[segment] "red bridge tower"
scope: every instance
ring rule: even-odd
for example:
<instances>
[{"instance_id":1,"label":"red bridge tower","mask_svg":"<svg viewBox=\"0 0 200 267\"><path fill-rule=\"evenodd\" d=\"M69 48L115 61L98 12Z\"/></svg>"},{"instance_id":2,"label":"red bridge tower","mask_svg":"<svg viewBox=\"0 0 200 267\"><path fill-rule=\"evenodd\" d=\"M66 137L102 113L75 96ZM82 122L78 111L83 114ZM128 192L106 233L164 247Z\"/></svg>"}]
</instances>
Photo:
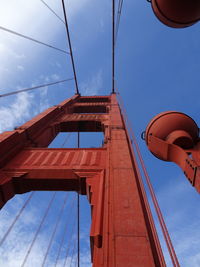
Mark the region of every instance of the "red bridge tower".
<instances>
[{"instance_id":1,"label":"red bridge tower","mask_svg":"<svg viewBox=\"0 0 200 267\"><path fill-rule=\"evenodd\" d=\"M90 237L91 241L91 250L93 265L97 267L104 266L124 266L128 267L151 266L166 266L149 207L129 137L119 105L115 93L108 96L93 96L83 97L76 95L54 107L48 109L31 120L13 131L5 132L0 135L0 202L1 208L13 195L35 190L50 190L75 191L87 195L92 208L92 221ZM47 148L59 132L104 132L104 145L99 148L70 149L66 148Z\"/></svg>"}]
</instances>

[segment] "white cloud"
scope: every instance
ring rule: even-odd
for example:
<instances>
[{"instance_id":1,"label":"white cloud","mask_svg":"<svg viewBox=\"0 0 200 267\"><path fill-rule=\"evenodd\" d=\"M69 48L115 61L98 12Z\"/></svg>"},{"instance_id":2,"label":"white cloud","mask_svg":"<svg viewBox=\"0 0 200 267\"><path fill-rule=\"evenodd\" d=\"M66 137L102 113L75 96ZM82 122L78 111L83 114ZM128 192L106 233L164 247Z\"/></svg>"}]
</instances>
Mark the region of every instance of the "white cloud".
<instances>
[{"instance_id":1,"label":"white cloud","mask_svg":"<svg viewBox=\"0 0 200 267\"><path fill-rule=\"evenodd\" d=\"M106 31L105 30L105 24L103 19L101 19L100 22L100 27L102 32Z\"/></svg>"},{"instance_id":2,"label":"white cloud","mask_svg":"<svg viewBox=\"0 0 200 267\"><path fill-rule=\"evenodd\" d=\"M48 93L49 87L45 85L45 87L38 89L39 94L32 94L25 92L18 94L14 97L14 101L7 106L0 106L0 132L7 130L12 130L14 127L19 126L27 120L31 119L32 117L48 108L50 105L48 99ZM31 87L59 80L60 76L54 73L50 75L41 75L39 79L31 84ZM23 70L23 66L18 65L18 70ZM17 91L24 88L20 86L17 86Z\"/></svg>"},{"instance_id":3,"label":"white cloud","mask_svg":"<svg viewBox=\"0 0 200 267\"><path fill-rule=\"evenodd\" d=\"M24 92L17 95L13 103L12 103L7 107L1 107L0 110L0 132L2 132L9 129L12 129L17 126L23 122L28 118L30 118L31 114L31 109L32 105L31 103L33 98L32 94L29 94L25 92Z\"/></svg>"},{"instance_id":4,"label":"white cloud","mask_svg":"<svg viewBox=\"0 0 200 267\"><path fill-rule=\"evenodd\" d=\"M41 198L42 194L46 194L41 192L36 192L31 201L23 212L21 217L18 220L3 244L0 248L0 266L13 267L20 267L23 261L36 232L40 222L48 205L45 198ZM54 209L58 210L58 202L56 202L59 198L57 194L57 198L50 210L47 218L44 223L29 256L28 255L26 266L32 267L41 266L51 236L52 230L54 227L54 222L49 223L48 217L55 222L57 217ZM27 196L18 195L8 203L8 207L3 209L0 215L0 240L17 214L19 209L23 205L24 201ZM77 259L77 253L76 244L77 240L76 235L76 227L74 228L68 221L68 230L66 234L68 242L64 242L59 260L57 266L63 266L69 242L69 238L72 228L74 229L75 233L72 237L72 242L70 247L66 266L70 266L71 262L73 267ZM45 266L51 267L55 266L55 261L60 243L60 238L52 244L54 249L49 251ZM80 263L82 267L91 267L90 256L90 252L87 246L81 248ZM81 245L84 241L88 244L89 237L81 234ZM40 199L40 208L39 208L31 203L36 199ZM68 216L71 203L69 200L66 212ZM63 225L59 225L58 232L63 232L62 226L66 226L65 222ZM74 256L72 259L72 252L75 243ZM49 201L50 196L46 197ZM74 214L70 215L74 217ZM71 200L73 200L72 196Z\"/></svg>"},{"instance_id":5,"label":"white cloud","mask_svg":"<svg viewBox=\"0 0 200 267\"><path fill-rule=\"evenodd\" d=\"M103 83L102 74L102 70L99 70L96 74L92 75L94 76L92 77L86 81L80 83L81 93L82 91L84 95L97 95L98 93L102 88Z\"/></svg>"},{"instance_id":6,"label":"white cloud","mask_svg":"<svg viewBox=\"0 0 200 267\"><path fill-rule=\"evenodd\" d=\"M52 74L51 77L53 80L57 81L61 78L60 77L59 75L55 73L56 74Z\"/></svg>"},{"instance_id":7,"label":"white cloud","mask_svg":"<svg viewBox=\"0 0 200 267\"><path fill-rule=\"evenodd\" d=\"M24 69L25 68L21 65L18 65L17 68L19 71L23 71Z\"/></svg>"},{"instance_id":8,"label":"white cloud","mask_svg":"<svg viewBox=\"0 0 200 267\"><path fill-rule=\"evenodd\" d=\"M23 54L17 54L19 53L15 52L15 49L11 48L11 45L3 43L0 43L0 51L1 59L6 59L6 57L11 57L15 59L24 59L25 57L26 56L22 53ZM2 65L2 60L1 63Z\"/></svg>"},{"instance_id":9,"label":"white cloud","mask_svg":"<svg viewBox=\"0 0 200 267\"><path fill-rule=\"evenodd\" d=\"M61 68L62 67L60 63L58 62L55 63L56 67Z\"/></svg>"},{"instance_id":10,"label":"white cloud","mask_svg":"<svg viewBox=\"0 0 200 267\"><path fill-rule=\"evenodd\" d=\"M88 3L92 1L93 0L72 0L74 1L69 1L67 6L66 9L69 15L72 16L77 15L77 14L80 10L81 12L84 7L85 9L85 7Z\"/></svg>"},{"instance_id":11,"label":"white cloud","mask_svg":"<svg viewBox=\"0 0 200 267\"><path fill-rule=\"evenodd\" d=\"M181 177L176 177L172 180L173 182L166 183L166 186L156 194L165 219L166 224L174 247L181 266L184 267L192 266L196 267L200 266L200 254L199 249L200 231L199 227L200 221L200 208L194 204L198 201L198 195L193 187L187 181L184 175L181 175ZM173 266L167 251L163 238L161 238L161 242L165 256L167 265L168 267ZM156 223L158 223L157 218L156 219ZM160 229L159 231L159 237L160 235Z\"/></svg>"}]
</instances>

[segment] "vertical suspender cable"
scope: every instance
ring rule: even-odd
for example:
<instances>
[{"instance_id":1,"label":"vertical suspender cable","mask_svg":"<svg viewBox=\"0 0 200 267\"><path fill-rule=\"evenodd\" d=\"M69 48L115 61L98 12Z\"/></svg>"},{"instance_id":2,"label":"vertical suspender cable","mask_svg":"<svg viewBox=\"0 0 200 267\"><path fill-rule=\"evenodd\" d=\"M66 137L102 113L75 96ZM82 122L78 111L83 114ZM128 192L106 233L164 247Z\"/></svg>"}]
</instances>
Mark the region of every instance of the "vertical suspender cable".
<instances>
[{"instance_id":1,"label":"vertical suspender cable","mask_svg":"<svg viewBox=\"0 0 200 267\"><path fill-rule=\"evenodd\" d=\"M71 42L69 30L67 18L65 5L64 0L62 0L62 4L64 16L66 29L68 40L68 41L70 52L71 59L72 65L74 76L76 88L76 93L79 94L79 90L78 85L76 73L74 60L73 55L72 47Z\"/></svg>"},{"instance_id":2,"label":"vertical suspender cable","mask_svg":"<svg viewBox=\"0 0 200 267\"><path fill-rule=\"evenodd\" d=\"M15 224L20 217L23 211L26 207L28 203L29 203L35 192L32 192L29 196L27 200L26 200L24 204L20 210L12 223L4 235L0 241L0 246L2 245L9 234L13 228Z\"/></svg>"},{"instance_id":3,"label":"vertical suspender cable","mask_svg":"<svg viewBox=\"0 0 200 267\"><path fill-rule=\"evenodd\" d=\"M44 222L47 216L49 211L54 199L55 199L56 193L55 191L54 193L50 200L46 210L41 221L39 226L31 243L25 257L21 266L22 267L24 267L26 263L28 257L35 242L39 233Z\"/></svg>"},{"instance_id":4,"label":"vertical suspender cable","mask_svg":"<svg viewBox=\"0 0 200 267\"><path fill-rule=\"evenodd\" d=\"M115 93L115 0L112 0L112 93Z\"/></svg>"}]
</instances>

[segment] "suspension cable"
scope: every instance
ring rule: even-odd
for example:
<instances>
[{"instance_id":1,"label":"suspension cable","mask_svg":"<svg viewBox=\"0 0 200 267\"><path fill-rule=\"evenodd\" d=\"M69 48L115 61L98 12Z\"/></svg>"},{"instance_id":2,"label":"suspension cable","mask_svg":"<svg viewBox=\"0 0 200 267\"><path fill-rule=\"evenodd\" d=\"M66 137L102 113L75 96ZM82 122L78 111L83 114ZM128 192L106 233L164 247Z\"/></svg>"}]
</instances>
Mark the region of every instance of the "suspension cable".
<instances>
[{"instance_id":1,"label":"suspension cable","mask_svg":"<svg viewBox=\"0 0 200 267\"><path fill-rule=\"evenodd\" d=\"M43 217L36 232L32 241L26 254L22 264L21 267L24 267L26 263L28 257L36 240L41 229L48 214L54 200L56 195L56 193L55 191L51 198L48 205Z\"/></svg>"},{"instance_id":2,"label":"suspension cable","mask_svg":"<svg viewBox=\"0 0 200 267\"><path fill-rule=\"evenodd\" d=\"M74 76L75 83L76 87L76 93L79 94L80 94L79 91L77 79L76 73L74 60L73 55L72 47L71 42L69 30L67 18L65 5L64 0L62 0L62 4L64 16L66 29L68 42L69 46L71 59L72 65Z\"/></svg>"},{"instance_id":3,"label":"suspension cable","mask_svg":"<svg viewBox=\"0 0 200 267\"><path fill-rule=\"evenodd\" d=\"M112 93L115 93L115 0L112 0Z\"/></svg>"},{"instance_id":4,"label":"suspension cable","mask_svg":"<svg viewBox=\"0 0 200 267\"><path fill-rule=\"evenodd\" d=\"M61 52L66 54L70 54L69 52L53 46L37 40L31 37L21 34L17 32L4 27L0 26L0 30L2 30L18 36L34 42L45 46Z\"/></svg>"},{"instance_id":5,"label":"suspension cable","mask_svg":"<svg viewBox=\"0 0 200 267\"><path fill-rule=\"evenodd\" d=\"M143 160L139 147L137 143L136 138L135 136L129 120L128 119L124 106L123 101L120 95L119 93L119 95L123 114L124 114L126 121L127 122L129 127L128 127L133 141L138 157L141 164L142 168L150 193L158 218L163 234L172 262L174 267L180 267L173 245L170 237L161 211L152 185Z\"/></svg>"},{"instance_id":6,"label":"suspension cable","mask_svg":"<svg viewBox=\"0 0 200 267\"><path fill-rule=\"evenodd\" d=\"M36 86L32 87L19 90L3 94L0 95L0 98L5 97L12 95L18 94L24 92L33 90L46 87L49 86L55 85L56 84L63 83L74 79L72 78L68 78L70 79L67 79L59 81L46 84Z\"/></svg>"},{"instance_id":7,"label":"suspension cable","mask_svg":"<svg viewBox=\"0 0 200 267\"><path fill-rule=\"evenodd\" d=\"M32 198L35 192L32 192L26 200L25 202L19 211L17 215L8 229L0 241L0 246L2 246L2 245L13 228L15 224L20 217L22 213Z\"/></svg>"},{"instance_id":8,"label":"suspension cable","mask_svg":"<svg viewBox=\"0 0 200 267\"><path fill-rule=\"evenodd\" d=\"M55 267L57 266L58 260L60 256L62 245L63 247L63 244L67 231L69 227L68 228L69 224L68 222L67 219L64 227L64 230L61 241L59 247L58 252L55 263ZM74 210L75 199L74 197L71 201L71 203L69 208L70 212L72 210ZM74 224L76 217L75 217L73 222L73 226Z\"/></svg>"},{"instance_id":9,"label":"suspension cable","mask_svg":"<svg viewBox=\"0 0 200 267\"><path fill-rule=\"evenodd\" d=\"M65 23L61 17L45 2L46 1L40 0L53 14L63 23L65 24Z\"/></svg>"},{"instance_id":10,"label":"suspension cable","mask_svg":"<svg viewBox=\"0 0 200 267\"><path fill-rule=\"evenodd\" d=\"M73 239L72 237L71 241L73 242L74 241L74 243L71 244L73 245L72 251L71 251L71 261L70 261L70 265L69 264L67 266L69 266L70 267L71 266L71 261L72 261L72 255L74 253L74 250L76 245L76 239ZM65 263L63 267L65 267L66 266L67 261L65 261ZM69 248L68 253L70 251L70 248ZM66 257L66 260L67 260L67 258L68 256ZM73 244L74 244L74 245ZM70 247L71 247L71 246Z\"/></svg>"},{"instance_id":11,"label":"suspension cable","mask_svg":"<svg viewBox=\"0 0 200 267\"><path fill-rule=\"evenodd\" d=\"M71 233L70 232L69 242L66 250L65 259L63 266L64 267L66 266L66 264L69 252L70 244L72 240L73 235L75 228L75 224L76 226L75 222L72 226Z\"/></svg>"},{"instance_id":12,"label":"suspension cable","mask_svg":"<svg viewBox=\"0 0 200 267\"><path fill-rule=\"evenodd\" d=\"M144 174L145 178L145 179L148 185L152 200L153 200L154 206L156 210L157 215L159 219L159 220L163 233L172 261L174 266L178 267L180 266L170 237L164 220L163 216L158 203L153 187L151 183L150 178L147 172L140 150L135 137L132 132L133 141L138 155Z\"/></svg>"},{"instance_id":13,"label":"suspension cable","mask_svg":"<svg viewBox=\"0 0 200 267\"><path fill-rule=\"evenodd\" d=\"M70 266L68 267L71 267L71 263L72 264L75 252L76 245L77 245L76 240L75 239L74 246L72 252Z\"/></svg>"},{"instance_id":14,"label":"suspension cable","mask_svg":"<svg viewBox=\"0 0 200 267\"><path fill-rule=\"evenodd\" d=\"M55 224L54 229L51 236L48 247L47 248L43 261L41 266L44 267L47 257L53 241L53 239L58 228L58 226L60 222L62 216L65 208L66 206L67 201L68 197L68 196L67 192L64 200L63 203L63 204L60 210L60 212L58 216L57 220Z\"/></svg>"},{"instance_id":15,"label":"suspension cable","mask_svg":"<svg viewBox=\"0 0 200 267\"><path fill-rule=\"evenodd\" d=\"M118 3L118 8L117 15L116 24L115 39L115 47L116 45L118 34L119 28L121 15L122 11L123 4L123 0L119 0Z\"/></svg>"},{"instance_id":16,"label":"suspension cable","mask_svg":"<svg viewBox=\"0 0 200 267\"><path fill-rule=\"evenodd\" d=\"M71 135L71 132L67 134L65 139L61 146L63 148L65 146L69 139Z\"/></svg>"}]
</instances>

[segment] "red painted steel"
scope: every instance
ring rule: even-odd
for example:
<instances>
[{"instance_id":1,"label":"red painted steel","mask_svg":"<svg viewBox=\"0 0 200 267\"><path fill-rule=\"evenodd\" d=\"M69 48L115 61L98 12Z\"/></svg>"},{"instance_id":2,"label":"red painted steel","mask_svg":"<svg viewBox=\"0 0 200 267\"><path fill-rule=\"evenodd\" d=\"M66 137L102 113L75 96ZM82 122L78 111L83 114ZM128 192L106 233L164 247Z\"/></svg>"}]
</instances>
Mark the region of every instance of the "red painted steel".
<instances>
[{"instance_id":1,"label":"red painted steel","mask_svg":"<svg viewBox=\"0 0 200 267\"><path fill-rule=\"evenodd\" d=\"M93 267L106 266L127 266L166 266L145 193L141 180L139 171L124 122L115 93L110 96L83 97L76 95L56 106L48 109L31 120L13 131L2 133L0 137L0 205L4 206L5 202L18 193L22 193L33 190L48 190L77 191L82 194L87 194L92 210L92 222L90 236ZM46 148L58 133L64 131L77 132L96 132L100 131L104 132L104 145L99 148L72 149L64 148Z\"/></svg>"},{"instance_id":2,"label":"red painted steel","mask_svg":"<svg viewBox=\"0 0 200 267\"><path fill-rule=\"evenodd\" d=\"M152 7L155 14L161 22L162 22L168 26L176 28L183 28L192 25L200 20L200 1L198 0L152 0Z\"/></svg>"},{"instance_id":3,"label":"red painted steel","mask_svg":"<svg viewBox=\"0 0 200 267\"><path fill-rule=\"evenodd\" d=\"M175 163L180 166L186 176L191 184L195 187L198 192L200 192L200 148L199 129L197 125L194 120L185 114L179 112L172 111L168 112L164 112L154 117L147 127L146 132L146 142L149 149L155 156L162 160L171 161Z\"/></svg>"}]
</instances>

